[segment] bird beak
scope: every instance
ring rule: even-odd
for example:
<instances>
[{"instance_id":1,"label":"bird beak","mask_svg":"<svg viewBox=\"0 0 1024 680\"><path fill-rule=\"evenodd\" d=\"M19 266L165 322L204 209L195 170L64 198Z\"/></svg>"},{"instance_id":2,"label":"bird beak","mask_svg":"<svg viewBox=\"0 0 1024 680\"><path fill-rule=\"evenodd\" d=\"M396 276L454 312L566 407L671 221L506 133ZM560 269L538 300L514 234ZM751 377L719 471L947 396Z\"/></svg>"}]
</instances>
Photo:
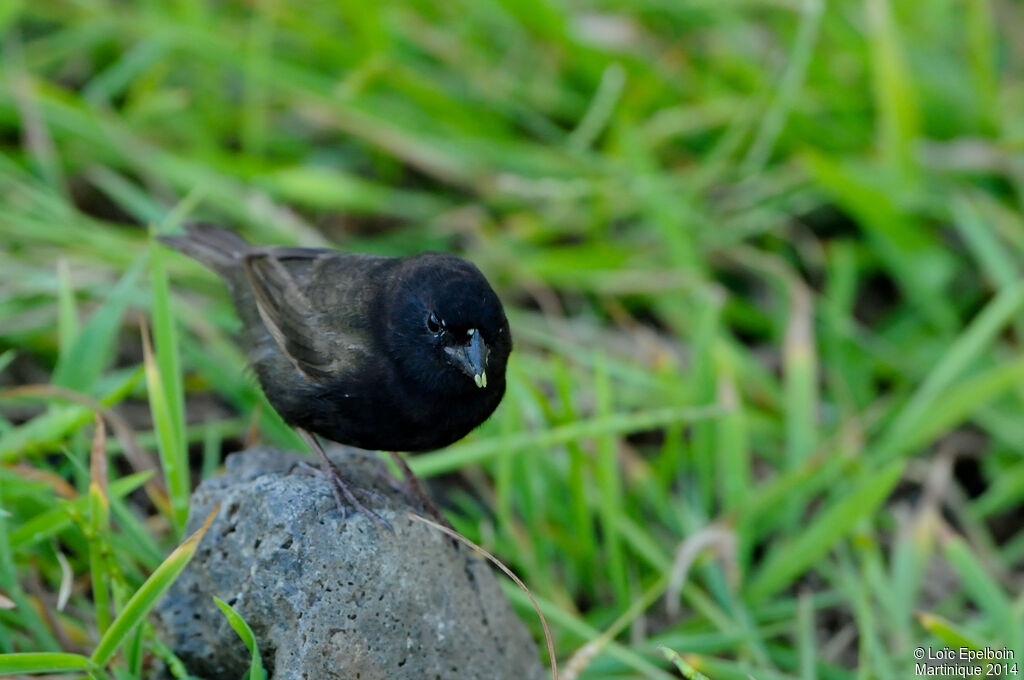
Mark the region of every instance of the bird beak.
<instances>
[{"instance_id":1,"label":"bird beak","mask_svg":"<svg viewBox=\"0 0 1024 680\"><path fill-rule=\"evenodd\" d=\"M486 366L488 354L488 348L477 330L473 329L469 332L470 338L466 345L455 347L445 347L444 351L447 353L452 363L468 376L472 378L478 388L485 388L487 384Z\"/></svg>"}]
</instances>

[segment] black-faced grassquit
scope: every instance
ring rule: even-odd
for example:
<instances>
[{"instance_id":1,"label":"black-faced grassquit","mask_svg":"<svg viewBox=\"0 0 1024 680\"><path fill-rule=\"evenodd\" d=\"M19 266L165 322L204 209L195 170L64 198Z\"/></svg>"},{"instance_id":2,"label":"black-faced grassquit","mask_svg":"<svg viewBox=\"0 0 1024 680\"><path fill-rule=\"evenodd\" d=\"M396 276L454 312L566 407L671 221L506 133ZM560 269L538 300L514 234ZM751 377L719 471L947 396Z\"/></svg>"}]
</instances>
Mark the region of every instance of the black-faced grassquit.
<instances>
[{"instance_id":1,"label":"black-faced grassquit","mask_svg":"<svg viewBox=\"0 0 1024 680\"><path fill-rule=\"evenodd\" d=\"M414 452L437 449L457 441L489 417L504 396L506 363L511 349L510 329L500 300L477 267L458 256L429 252L403 258L341 253L332 249L253 246L228 229L205 223L188 224L185 235L159 237L162 242L201 262L224 279L244 326L241 341L270 404L315 448L341 507L343 495L350 504L375 516L358 501L311 434L363 449Z\"/></svg>"}]
</instances>

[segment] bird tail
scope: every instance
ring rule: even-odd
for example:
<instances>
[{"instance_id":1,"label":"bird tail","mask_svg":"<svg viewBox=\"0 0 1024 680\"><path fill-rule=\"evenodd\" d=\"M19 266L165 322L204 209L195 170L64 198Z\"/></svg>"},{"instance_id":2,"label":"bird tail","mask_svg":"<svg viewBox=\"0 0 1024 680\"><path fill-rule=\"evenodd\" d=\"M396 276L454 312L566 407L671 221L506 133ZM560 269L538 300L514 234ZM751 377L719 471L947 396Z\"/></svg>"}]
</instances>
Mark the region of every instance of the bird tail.
<instances>
[{"instance_id":1,"label":"bird tail","mask_svg":"<svg viewBox=\"0 0 1024 680\"><path fill-rule=\"evenodd\" d=\"M186 234L174 236L158 236L159 241L198 261L214 271L223 275L238 266L249 245L245 239L230 230L210 223L194 222L185 225Z\"/></svg>"}]
</instances>

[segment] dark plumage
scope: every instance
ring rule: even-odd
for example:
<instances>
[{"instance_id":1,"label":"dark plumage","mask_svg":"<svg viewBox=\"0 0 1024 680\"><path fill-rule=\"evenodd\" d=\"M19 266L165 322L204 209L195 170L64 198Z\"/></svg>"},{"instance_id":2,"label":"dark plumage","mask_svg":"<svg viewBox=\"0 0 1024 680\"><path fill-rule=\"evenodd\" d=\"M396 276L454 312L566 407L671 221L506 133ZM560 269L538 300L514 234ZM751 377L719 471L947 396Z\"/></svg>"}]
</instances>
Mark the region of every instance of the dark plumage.
<instances>
[{"instance_id":1,"label":"dark plumage","mask_svg":"<svg viewBox=\"0 0 1024 680\"><path fill-rule=\"evenodd\" d=\"M206 265L225 279L244 327L242 341L268 400L289 424L340 443L367 449L416 452L441 448L463 437L492 413L504 395L506 362L511 349L510 331L500 300L475 265L459 257L434 252L399 258L343 253L328 249L252 246L234 232L209 224L191 224L184 236L161 237L161 241Z\"/></svg>"},{"instance_id":2,"label":"dark plumage","mask_svg":"<svg viewBox=\"0 0 1024 680\"><path fill-rule=\"evenodd\" d=\"M413 491L441 523L447 523L397 451L415 452L440 448L458 440L490 416L504 395L506 362L511 349L510 330L500 301L480 271L472 264L456 256L434 253L398 258L342 253L328 249L252 246L236 234L213 224L188 224L185 236L160 237L161 241L206 265L225 280L243 324L243 343L269 402L304 438L320 459L321 468L344 515L346 502L390 529L385 520L362 504L316 440L316 434L349 446L390 451Z\"/></svg>"}]
</instances>

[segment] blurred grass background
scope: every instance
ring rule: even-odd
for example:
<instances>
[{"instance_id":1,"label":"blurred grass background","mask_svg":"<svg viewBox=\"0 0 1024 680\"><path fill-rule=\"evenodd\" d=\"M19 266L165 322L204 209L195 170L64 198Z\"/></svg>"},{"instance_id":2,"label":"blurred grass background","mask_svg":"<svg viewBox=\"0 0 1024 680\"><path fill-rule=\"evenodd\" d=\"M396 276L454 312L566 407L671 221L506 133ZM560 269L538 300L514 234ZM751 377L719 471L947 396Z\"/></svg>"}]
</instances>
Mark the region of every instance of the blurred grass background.
<instances>
[{"instance_id":1,"label":"blurred grass background","mask_svg":"<svg viewBox=\"0 0 1024 680\"><path fill-rule=\"evenodd\" d=\"M252 240L404 255L428 248L459 251L483 268L507 304L516 343L507 398L492 419L460 444L414 459L415 469L441 483L454 524L512 566L537 594L552 625L563 678L679 678L662 645L713 679L908 678L915 646L991 646L1024 652L1024 281L1024 6L1013 0L596 0L465 0L394 3L9 0L0 4L0 538L0 652L49 652L35 667L148 678L160 658L180 678L184 671L144 622L152 573L180 539L190 488L248 441L296 445L249 377L231 337L238 326L220 283L196 265L153 245L149 234L198 217L232 226ZM93 411L105 411L111 436L97 439ZM526 599L511 587L508 594L538 632Z\"/></svg>"}]
</instances>

